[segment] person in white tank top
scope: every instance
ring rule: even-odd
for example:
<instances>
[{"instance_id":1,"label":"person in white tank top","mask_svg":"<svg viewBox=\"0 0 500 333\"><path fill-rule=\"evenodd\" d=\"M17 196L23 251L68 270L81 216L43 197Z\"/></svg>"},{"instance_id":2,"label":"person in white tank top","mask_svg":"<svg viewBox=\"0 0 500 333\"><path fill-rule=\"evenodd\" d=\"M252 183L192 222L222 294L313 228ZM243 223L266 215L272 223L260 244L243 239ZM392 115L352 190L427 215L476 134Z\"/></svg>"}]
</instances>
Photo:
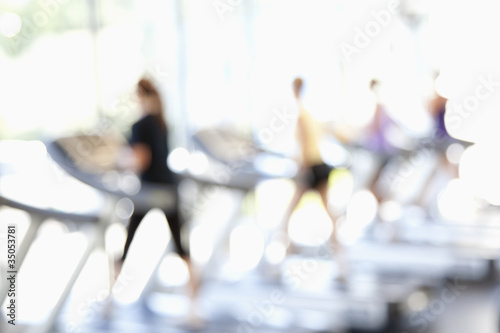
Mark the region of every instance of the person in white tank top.
<instances>
[{"instance_id":1,"label":"person in white tank top","mask_svg":"<svg viewBox=\"0 0 500 333\"><path fill-rule=\"evenodd\" d=\"M285 235L288 235L288 227L290 218L296 207L305 193L309 190L313 189L318 191L323 205L333 224L333 231L331 236L331 240L337 250L340 250L340 245L337 238L337 231L336 218L328 208L328 178L333 168L325 163L321 157L320 148L320 144L324 135L324 131L322 127L303 106L301 100L301 95L303 83L302 78L296 78L293 82L293 89L294 95L299 107L299 115L297 121L297 130L296 135L300 148L300 155L297 159L301 165L300 172L302 179L296 182L296 191L287 209L283 218L283 223ZM339 265L339 278L344 279L344 272L343 265L340 261L340 255L337 255L337 261Z\"/></svg>"}]
</instances>

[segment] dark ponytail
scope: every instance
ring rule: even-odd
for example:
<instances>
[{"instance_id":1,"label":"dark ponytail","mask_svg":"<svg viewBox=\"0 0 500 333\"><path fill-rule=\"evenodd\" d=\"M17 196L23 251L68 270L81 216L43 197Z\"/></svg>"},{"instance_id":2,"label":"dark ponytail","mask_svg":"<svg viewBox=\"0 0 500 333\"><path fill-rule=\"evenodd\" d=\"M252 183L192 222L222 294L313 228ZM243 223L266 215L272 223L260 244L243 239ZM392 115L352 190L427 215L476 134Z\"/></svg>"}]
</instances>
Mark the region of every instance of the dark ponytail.
<instances>
[{"instance_id":1,"label":"dark ponytail","mask_svg":"<svg viewBox=\"0 0 500 333\"><path fill-rule=\"evenodd\" d=\"M152 82L145 78L139 80L137 87L137 92L139 97L146 98L156 98L159 104L160 108L159 110L154 110L156 111L153 115L157 121L160 125L160 126L164 131L166 128L166 124L163 113L163 109L161 99L159 94Z\"/></svg>"}]
</instances>

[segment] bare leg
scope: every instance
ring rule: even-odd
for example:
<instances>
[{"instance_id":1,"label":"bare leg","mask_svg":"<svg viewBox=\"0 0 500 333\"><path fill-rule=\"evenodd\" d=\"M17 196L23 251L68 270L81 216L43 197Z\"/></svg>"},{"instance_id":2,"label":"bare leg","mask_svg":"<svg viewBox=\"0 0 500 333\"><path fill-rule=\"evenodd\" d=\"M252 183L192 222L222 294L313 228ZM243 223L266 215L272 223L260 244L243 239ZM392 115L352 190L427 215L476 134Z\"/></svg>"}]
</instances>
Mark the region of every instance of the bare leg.
<instances>
[{"instance_id":1,"label":"bare leg","mask_svg":"<svg viewBox=\"0 0 500 333\"><path fill-rule=\"evenodd\" d=\"M200 279L199 274L196 273L192 263L188 256L182 258L186 262L189 273L190 278L189 279L189 296L193 304L196 301L201 283Z\"/></svg>"},{"instance_id":2,"label":"bare leg","mask_svg":"<svg viewBox=\"0 0 500 333\"><path fill-rule=\"evenodd\" d=\"M283 217L283 221L282 224L283 230L281 231L285 234L287 244L286 245L288 248L289 244L288 230L290 218L305 192L307 191L307 188L297 183L297 187L293 197Z\"/></svg>"},{"instance_id":3,"label":"bare leg","mask_svg":"<svg viewBox=\"0 0 500 333\"><path fill-rule=\"evenodd\" d=\"M345 280L345 273L346 267L344 255L342 247L338 240L338 230L337 219L329 209L328 204L328 183L325 181L317 187L317 189L321 197L322 202L325 209L332 222L333 226L333 232L332 230L331 240L333 244L335 251L335 258L339 271L339 277L338 275L339 280Z\"/></svg>"},{"instance_id":4,"label":"bare leg","mask_svg":"<svg viewBox=\"0 0 500 333\"><path fill-rule=\"evenodd\" d=\"M334 244L334 245L338 245L337 230L336 218L330 210L328 206L328 184L325 180L325 182L321 184L317 187L317 189L321 197L322 203L328 215L331 220L333 225L332 240Z\"/></svg>"},{"instance_id":5,"label":"bare leg","mask_svg":"<svg viewBox=\"0 0 500 333\"><path fill-rule=\"evenodd\" d=\"M196 329L200 329L204 327L205 323L203 319L199 316L197 312L198 304L198 299L199 291L201 284L201 278L200 273L196 271L194 266L188 255L181 257L186 262L189 273L188 291L188 295L190 300L190 310L187 318L185 324L191 328Z\"/></svg>"},{"instance_id":6,"label":"bare leg","mask_svg":"<svg viewBox=\"0 0 500 333\"><path fill-rule=\"evenodd\" d=\"M453 178L458 178L459 176L459 170L458 165L454 164L447 159L446 154L443 154L441 157L442 164L446 167L446 169Z\"/></svg>"},{"instance_id":7,"label":"bare leg","mask_svg":"<svg viewBox=\"0 0 500 333\"><path fill-rule=\"evenodd\" d=\"M369 186L369 190L372 192L376 199L379 204L384 198L383 199L383 195L377 188L377 184L379 180L382 173L389 161L389 159L387 158L383 160L377 168L377 170Z\"/></svg>"},{"instance_id":8,"label":"bare leg","mask_svg":"<svg viewBox=\"0 0 500 333\"><path fill-rule=\"evenodd\" d=\"M443 168L449 172L454 178L458 177L458 168L450 163L447 159L446 155L444 153L440 153L438 157L437 165L436 166L429 176L419 196L416 201L416 204L422 207L424 207L428 195L430 195L429 191L439 171Z\"/></svg>"}]
</instances>

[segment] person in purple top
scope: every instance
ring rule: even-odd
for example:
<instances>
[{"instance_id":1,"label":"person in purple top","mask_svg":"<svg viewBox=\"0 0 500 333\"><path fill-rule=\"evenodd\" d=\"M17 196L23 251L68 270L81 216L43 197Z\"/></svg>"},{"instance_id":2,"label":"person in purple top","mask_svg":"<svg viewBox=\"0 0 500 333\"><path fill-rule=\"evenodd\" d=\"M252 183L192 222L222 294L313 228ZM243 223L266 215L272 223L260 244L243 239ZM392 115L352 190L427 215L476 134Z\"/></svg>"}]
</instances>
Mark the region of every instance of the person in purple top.
<instances>
[{"instance_id":1,"label":"person in purple top","mask_svg":"<svg viewBox=\"0 0 500 333\"><path fill-rule=\"evenodd\" d=\"M445 116L448 99L440 94L436 89L436 83L440 74L439 72L436 72L434 76L434 95L430 100L428 106L428 112L432 119L434 124L433 133L431 139L431 145L438 155L438 164L432 173L422 191L420 196L417 201L417 204L423 206L428 194L429 188L438 171L443 168L447 170L452 177L458 177L458 167L449 161L446 154L449 146L454 143L458 143L461 141L452 138L447 130L445 122Z\"/></svg>"},{"instance_id":2,"label":"person in purple top","mask_svg":"<svg viewBox=\"0 0 500 333\"><path fill-rule=\"evenodd\" d=\"M434 139L438 145L442 148L446 149L451 142L454 141L448 132L446 125L444 121L444 117L446 112L446 105L448 102L448 98L441 96L434 88L434 96L430 101L428 110L430 115L434 121ZM440 73L436 73L434 77L434 82L438 79Z\"/></svg>"},{"instance_id":3,"label":"person in purple top","mask_svg":"<svg viewBox=\"0 0 500 333\"><path fill-rule=\"evenodd\" d=\"M379 162L374 176L369 186L370 191L374 194L378 202L381 202L383 198L383 193L378 189L377 184L384 169L398 150L391 144L387 138L388 129L395 124L388 114L384 106L380 101L379 94L380 82L373 78L370 82L370 90L373 92L377 99L376 107L372 122L368 128L368 133L366 141L366 147L377 156Z\"/></svg>"}]
</instances>

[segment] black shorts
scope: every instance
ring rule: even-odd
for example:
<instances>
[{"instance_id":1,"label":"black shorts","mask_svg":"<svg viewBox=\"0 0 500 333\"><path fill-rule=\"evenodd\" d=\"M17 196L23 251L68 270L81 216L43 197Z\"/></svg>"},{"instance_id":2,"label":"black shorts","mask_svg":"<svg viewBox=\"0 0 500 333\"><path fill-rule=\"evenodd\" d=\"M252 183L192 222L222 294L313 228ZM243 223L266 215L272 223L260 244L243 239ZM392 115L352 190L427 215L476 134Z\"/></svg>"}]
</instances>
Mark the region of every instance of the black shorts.
<instances>
[{"instance_id":1,"label":"black shorts","mask_svg":"<svg viewBox=\"0 0 500 333\"><path fill-rule=\"evenodd\" d=\"M328 181L328 180L330 173L333 169L334 168L324 163L321 164L315 165L309 168L308 177L308 186L312 188L316 188L320 185Z\"/></svg>"}]
</instances>

